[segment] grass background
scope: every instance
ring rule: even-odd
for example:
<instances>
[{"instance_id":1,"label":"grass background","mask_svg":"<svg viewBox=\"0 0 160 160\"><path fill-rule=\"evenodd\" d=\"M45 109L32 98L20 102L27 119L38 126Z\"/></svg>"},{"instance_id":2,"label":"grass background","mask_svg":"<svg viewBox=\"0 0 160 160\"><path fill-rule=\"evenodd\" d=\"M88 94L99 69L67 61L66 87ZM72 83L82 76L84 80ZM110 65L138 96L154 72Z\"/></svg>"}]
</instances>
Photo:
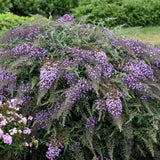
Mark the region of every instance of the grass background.
<instances>
[{"instance_id":1,"label":"grass background","mask_svg":"<svg viewBox=\"0 0 160 160\"><path fill-rule=\"evenodd\" d=\"M128 39L136 39L141 41L145 43L148 43L156 45L160 47L160 26L151 26L147 27L133 27L125 28L121 28L120 31L123 36Z\"/></svg>"}]
</instances>

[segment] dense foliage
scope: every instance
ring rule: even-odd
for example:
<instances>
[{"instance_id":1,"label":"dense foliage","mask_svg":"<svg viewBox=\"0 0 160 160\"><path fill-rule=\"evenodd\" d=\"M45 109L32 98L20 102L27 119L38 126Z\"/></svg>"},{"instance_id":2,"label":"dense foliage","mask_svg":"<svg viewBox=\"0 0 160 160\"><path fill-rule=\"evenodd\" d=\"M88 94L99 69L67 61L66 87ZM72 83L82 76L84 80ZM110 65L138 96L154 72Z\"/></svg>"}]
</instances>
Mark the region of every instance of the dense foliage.
<instances>
[{"instance_id":1,"label":"dense foliage","mask_svg":"<svg viewBox=\"0 0 160 160\"><path fill-rule=\"evenodd\" d=\"M12 6L11 0L1 0L0 3L0 13L4 12L5 11L9 11L9 8L13 7Z\"/></svg>"},{"instance_id":2,"label":"dense foliage","mask_svg":"<svg viewBox=\"0 0 160 160\"><path fill-rule=\"evenodd\" d=\"M44 16L49 16L50 14L55 15L62 15L66 13L70 12L70 9L77 6L77 0L26 0L9 0L5 1L1 0L0 3L0 13L3 11L9 11L9 10L14 13L23 16L28 16L32 14L40 14Z\"/></svg>"},{"instance_id":3,"label":"dense foliage","mask_svg":"<svg viewBox=\"0 0 160 160\"><path fill-rule=\"evenodd\" d=\"M26 117L30 115L34 118L31 123L32 134L39 142L38 150L31 148L31 152L28 152L27 158L36 157L40 160L50 159L81 160L109 160L135 160L140 159L146 156L156 160L159 159L160 136L159 132L160 118L160 99L159 95L160 91L160 49L148 44L144 44L139 41L127 40L116 36L108 29L89 24L76 24L72 15L65 15L56 21L49 21L43 20L36 22L31 26L22 26L9 31L0 37L1 50L0 51L0 99L4 104L8 99L15 98L22 103L19 113Z\"/></svg>"},{"instance_id":4,"label":"dense foliage","mask_svg":"<svg viewBox=\"0 0 160 160\"><path fill-rule=\"evenodd\" d=\"M5 29L12 29L21 25L26 21L33 21L36 19L33 17L24 17L20 16L22 17L16 15L9 12L5 12L5 13L0 14L0 30Z\"/></svg>"},{"instance_id":5,"label":"dense foliage","mask_svg":"<svg viewBox=\"0 0 160 160\"><path fill-rule=\"evenodd\" d=\"M160 5L160 1L158 0L129 0L131 1L125 0L112 1L110 0L81 0L83 1L79 1L79 5L78 7L73 9L73 15L78 19L79 17L88 15L86 22L93 23L93 22L97 24L103 21L104 24L109 27L118 25L133 26L138 26L155 25L159 25L160 23L160 9L159 11Z\"/></svg>"}]
</instances>

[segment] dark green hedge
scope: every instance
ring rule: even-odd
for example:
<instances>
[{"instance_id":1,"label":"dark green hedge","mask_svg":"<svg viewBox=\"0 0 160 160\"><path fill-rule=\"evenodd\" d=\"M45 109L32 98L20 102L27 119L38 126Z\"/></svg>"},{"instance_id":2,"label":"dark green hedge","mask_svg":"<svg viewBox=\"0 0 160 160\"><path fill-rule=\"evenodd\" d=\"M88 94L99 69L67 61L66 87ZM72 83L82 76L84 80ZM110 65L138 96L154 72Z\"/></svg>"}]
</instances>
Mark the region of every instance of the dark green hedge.
<instances>
[{"instance_id":1,"label":"dark green hedge","mask_svg":"<svg viewBox=\"0 0 160 160\"><path fill-rule=\"evenodd\" d=\"M31 14L40 14L44 16L49 16L50 14L55 15L62 15L70 12L70 8L75 7L77 4L77 0L11 0L13 1L9 0L5 1L6 0L1 0L0 3L0 12L6 11L10 10L12 12L22 16L27 16Z\"/></svg>"},{"instance_id":2,"label":"dark green hedge","mask_svg":"<svg viewBox=\"0 0 160 160\"><path fill-rule=\"evenodd\" d=\"M86 22L93 23L97 23L97 24L102 20L104 21L106 26L113 26L125 24L127 26L138 26L155 25L159 25L160 23L160 1L158 0L129 0L131 1L125 0L119 0L115 1L107 0L90 0L86 1L82 1L79 3L79 7L76 8L72 10L75 17L78 18L82 16L88 15ZM111 18L116 18L113 20L107 20Z\"/></svg>"}]
</instances>

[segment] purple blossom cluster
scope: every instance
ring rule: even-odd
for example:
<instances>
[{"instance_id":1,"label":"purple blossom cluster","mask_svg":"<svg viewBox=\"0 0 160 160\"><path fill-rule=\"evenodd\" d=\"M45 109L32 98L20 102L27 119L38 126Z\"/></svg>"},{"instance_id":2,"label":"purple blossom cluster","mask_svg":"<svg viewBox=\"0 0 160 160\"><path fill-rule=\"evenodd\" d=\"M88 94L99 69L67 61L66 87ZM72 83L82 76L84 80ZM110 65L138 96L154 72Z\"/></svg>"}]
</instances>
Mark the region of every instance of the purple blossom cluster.
<instances>
[{"instance_id":1,"label":"purple blossom cluster","mask_svg":"<svg viewBox=\"0 0 160 160\"><path fill-rule=\"evenodd\" d=\"M45 62L41 68L40 73L40 86L39 90L42 91L42 90L46 90L50 89L50 88L56 79L58 75L60 68L58 61L57 62L47 61L46 64Z\"/></svg>"},{"instance_id":2,"label":"purple blossom cluster","mask_svg":"<svg viewBox=\"0 0 160 160\"><path fill-rule=\"evenodd\" d=\"M77 82L76 84L72 84L71 86L65 93L66 98L69 97L70 97L69 102L67 103L72 104L76 103L74 102L80 99L81 98L87 98L88 100L88 97L86 97L86 92L92 90L93 88L91 84L91 82L89 82L84 78L80 77L77 81Z\"/></svg>"},{"instance_id":3,"label":"purple blossom cluster","mask_svg":"<svg viewBox=\"0 0 160 160\"><path fill-rule=\"evenodd\" d=\"M36 37L41 35L42 31L43 30L39 27L35 26L22 26L18 27L14 29L13 29L6 33L2 36L5 41L9 41L13 39L14 38L18 38L20 40L24 39L28 40L32 40L36 39Z\"/></svg>"},{"instance_id":4,"label":"purple blossom cluster","mask_svg":"<svg viewBox=\"0 0 160 160\"><path fill-rule=\"evenodd\" d=\"M45 110L41 110L41 111L36 113L34 120L37 122L38 128L39 129L47 129L47 126L52 122L53 118L54 109L49 109L49 108Z\"/></svg>"},{"instance_id":5,"label":"purple blossom cluster","mask_svg":"<svg viewBox=\"0 0 160 160\"><path fill-rule=\"evenodd\" d=\"M143 101L141 102L147 102L149 97L150 96L144 95L139 98Z\"/></svg>"},{"instance_id":6,"label":"purple blossom cluster","mask_svg":"<svg viewBox=\"0 0 160 160\"><path fill-rule=\"evenodd\" d=\"M96 117L89 117L86 122L85 126L86 130L87 130L92 134L93 134L95 127L95 126L97 123Z\"/></svg>"},{"instance_id":7,"label":"purple blossom cluster","mask_svg":"<svg viewBox=\"0 0 160 160\"><path fill-rule=\"evenodd\" d=\"M77 67L80 63L80 65L84 64L86 67L86 73L92 81L94 78L94 80L97 79L98 83L101 76L107 78L105 77L110 78L111 76L111 74L113 70L113 67L107 62L107 58L106 53L102 51L96 52L88 50L79 49L75 48L67 47L66 49L66 53L71 53L75 54L71 56L74 56L74 61L68 61L70 60L64 61L64 64L67 66L72 66L72 64L75 68L75 64Z\"/></svg>"},{"instance_id":8,"label":"purple blossom cluster","mask_svg":"<svg viewBox=\"0 0 160 160\"><path fill-rule=\"evenodd\" d=\"M136 77L142 81L146 81L146 80L150 79L155 82L156 82L156 78L154 76L154 71L151 67L151 66L148 65L142 61L138 60L140 61L132 60L134 61L129 61L125 63L125 64L121 70L126 72L127 73L131 73L136 76Z\"/></svg>"},{"instance_id":9,"label":"purple blossom cluster","mask_svg":"<svg viewBox=\"0 0 160 160\"><path fill-rule=\"evenodd\" d=\"M97 99L96 104L96 108L97 110L101 110L108 111L115 119L120 118L120 117L122 113L122 103L120 99L120 97L124 96L121 94L120 93L118 90L116 95L113 95L112 91L112 89L110 93L106 93L106 97L105 95L106 98L100 99L101 98Z\"/></svg>"},{"instance_id":10,"label":"purple blossom cluster","mask_svg":"<svg viewBox=\"0 0 160 160\"><path fill-rule=\"evenodd\" d=\"M123 40L126 45L135 53L137 57L142 57L147 58L152 61L154 65L155 63L158 67L160 64L160 49L154 46L152 46L148 44L148 45L141 42L137 40L124 40L126 39Z\"/></svg>"},{"instance_id":11,"label":"purple blossom cluster","mask_svg":"<svg viewBox=\"0 0 160 160\"><path fill-rule=\"evenodd\" d=\"M74 26L75 22L74 17L72 15L66 14L64 15L56 21L61 24L67 24L68 23L71 28Z\"/></svg>"},{"instance_id":12,"label":"purple blossom cluster","mask_svg":"<svg viewBox=\"0 0 160 160\"><path fill-rule=\"evenodd\" d=\"M122 81L126 84L127 84L130 89L135 90L146 93L149 93L149 87L142 83L137 77L132 74L125 74L124 76L123 74Z\"/></svg>"},{"instance_id":13,"label":"purple blossom cluster","mask_svg":"<svg viewBox=\"0 0 160 160\"><path fill-rule=\"evenodd\" d=\"M89 50L80 49L76 48L66 47L66 53L70 53L72 57L73 55L74 59L74 62L77 62L77 64L83 63L81 64L86 63L94 64L95 60L94 52L93 52Z\"/></svg>"},{"instance_id":14,"label":"purple blossom cluster","mask_svg":"<svg viewBox=\"0 0 160 160\"><path fill-rule=\"evenodd\" d=\"M105 65L107 60L107 56L105 52L101 51L95 53L95 58L97 62L103 65Z\"/></svg>"},{"instance_id":15,"label":"purple blossom cluster","mask_svg":"<svg viewBox=\"0 0 160 160\"><path fill-rule=\"evenodd\" d=\"M46 156L49 160L53 160L57 157L58 157L63 147L64 147L59 140L58 140L52 136L50 142L48 149L47 153L46 151Z\"/></svg>"},{"instance_id":16,"label":"purple blossom cluster","mask_svg":"<svg viewBox=\"0 0 160 160\"><path fill-rule=\"evenodd\" d=\"M147 59L154 65L158 67L160 67L160 49L155 46L153 46L149 44L145 44L137 40L133 40L121 39L123 40L113 37L109 37L110 43L112 44L112 48L116 49L114 48L121 46L121 48L123 48L125 52L122 56L125 56L129 54L129 51L132 55L133 53L137 56L136 57L140 58Z\"/></svg>"},{"instance_id":17,"label":"purple blossom cluster","mask_svg":"<svg viewBox=\"0 0 160 160\"><path fill-rule=\"evenodd\" d=\"M11 48L11 52L16 59L18 56L24 55L28 55L28 58L30 58L34 60L38 59L37 58L41 61L44 60L45 56L46 56L47 50L43 49L45 48L38 47L40 48L35 48L32 44L28 43L29 44L25 43L23 44L21 44L12 49Z\"/></svg>"},{"instance_id":18,"label":"purple blossom cluster","mask_svg":"<svg viewBox=\"0 0 160 160\"><path fill-rule=\"evenodd\" d=\"M67 82L67 84L71 84L73 82L75 75L76 75L74 71L71 72L67 70L65 70L64 74L63 72L62 80L66 80Z\"/></svg>"},{"instance_id":19,"label":"purple blossom cluster","mask_svg":"<svg viewBox=\"0 0 160 160\"><path fill-rule=\"evenodd\" d=\"M137 61L133 60L132 62L130 61L126 62L124 66L123 64L123 67L119 67L120 70L126 73L124 75L123 73L122 79L129 87L130 89L137 90L141 92L149 93L149 87L142 83L144 82L151 81L156 83L157 80L156 79L154 75L154 70L148 65L142 61Z\"/></svg>"},{"instance_id":20,"label":"purple blossom cluster","mask_svg":"<svg viewBox=\"0 0 160 160\"><path fill-rule=\"evenodd\" d=\"M0 66L0 84L5 83L5 84L4 86L0 88L0 101L2 101L7 97L7 93L8 94L10 89L16 90L14 89L18 88L16 86L17 75L16 75L11 72L6 72L5 68Z\"/></svg>"},{"instance_id":21,"label":"purple blossom cluster","mask_svg":"<svg viewBox=\"0 0 160 160\"><path fill-rule=\"evenodd\" d=\"M69 151L76 152L78 149L80 151L82 148L80 144L80 142L75 142L77 143L71 144L69 146Z\"/></svg>"},{"instance_id":22,"label":"purple blossom cluster","mask_svg":"<svg viewBox=\"0 0 160 160\"><path fill-rule=\"evenodd\" d=\"M85 72L92 81L96 81L98 84L102 75L102 66L97 64L98 65L93 66L93 65L86 64L86 72Z\"/></svg>"}]
</instances>

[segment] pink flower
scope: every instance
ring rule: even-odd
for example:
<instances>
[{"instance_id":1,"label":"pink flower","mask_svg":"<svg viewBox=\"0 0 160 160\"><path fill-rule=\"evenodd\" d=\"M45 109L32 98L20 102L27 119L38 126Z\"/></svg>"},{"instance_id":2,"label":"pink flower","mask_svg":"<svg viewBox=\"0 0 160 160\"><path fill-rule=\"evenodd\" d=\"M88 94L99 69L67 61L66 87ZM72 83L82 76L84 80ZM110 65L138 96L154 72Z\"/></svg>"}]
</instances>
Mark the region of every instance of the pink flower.
<instances>
[{"instance_id":1,"label":"pink flower","mask_svg":"<svg viewBox=\"0 0 160 160\"><path fill-rule=\"evenodd\" d=\"M29 115L28 120L32 120L33 118L34 117L30 116Z\"/></svg>"},{"instance_id":2,"label":"pink flower","mask_svg":"<svg viewBox=\"0 0 160 160\"><path fill-rule=\"evenodd\" d=\"M4 135L3 136L4 143L6 143L10 145L12 144L12 137L8 134Z\"/></svg>"},{"instance_id":3,"label":"pink flower","mask_svg":"<svg viewBox=\"0 0 160 160\"><path fill-rule=\"evenodd\" d=\"M2 138L4 134L3 130L0 128L0 138Z\"/></svg>"},{"instance_id":4,"label":"pink flower","mask_svg":"<svg viewBox=\"0 0 160 160\"><path fill-rule=\"evenodd\" d=\"M17 99L11 99L11 101L12 105L16 105L17 103Z\"/></svg>"},{"instance_id":5,"label":"pink flower","mask_svg":"<svg viewBox=\"0 0 160 160\"><path fill-rule=\"evenodd\" d=\"M21 120L24 124L25 126L27 122L27 121L26 117L22 118Z\"/></svg>"},{"instance_id":6,"label":"pink flower","mask_svg":"<svg viewBox=\"0 0 160 160\"><path fill-rule=\"evenodd\" d=\"M26 141L24 144L25 146L29 146L29 145Z\"/></svg>"},{"instance_id":7,"label":"pink flower","mask_svg":"<svg viewBox=\"0 0 160 160\"><path fill-rule=\"evenodd\" d=\"M5 126L8 122L7 123L6 119L4 119L2 120L0 125L3 126Z\"/></svg>"},{"instance_id":8,"label":"pink flower","mask_svg":"<svg viewBox=\"0 0 160 160\"><path fill-rule=\"evenodd\" d=\"M30 134L31 132L32 131L28 128L24 128L26 129L22 132L25 134Z\"/></svg>"},{"instance_id":9,"label":"pink flower","mask_svg":"<svg viewBox=\"0 0 160 160\"><path fill-rule=\"evenodd\" d=\"M20 133L22 133L22 131L20 130L17 131Z\"/></svg>"},{"instance_id":10,"label":"pink flower","mask_svg":"<svg viewBox=\"0 0 160 160\"><path fill-rule=\"evenodd\" d=\"M15 128L13 128L13 132L16 133L17 133L17 129Z\"/></svg>"}]
</instances>

